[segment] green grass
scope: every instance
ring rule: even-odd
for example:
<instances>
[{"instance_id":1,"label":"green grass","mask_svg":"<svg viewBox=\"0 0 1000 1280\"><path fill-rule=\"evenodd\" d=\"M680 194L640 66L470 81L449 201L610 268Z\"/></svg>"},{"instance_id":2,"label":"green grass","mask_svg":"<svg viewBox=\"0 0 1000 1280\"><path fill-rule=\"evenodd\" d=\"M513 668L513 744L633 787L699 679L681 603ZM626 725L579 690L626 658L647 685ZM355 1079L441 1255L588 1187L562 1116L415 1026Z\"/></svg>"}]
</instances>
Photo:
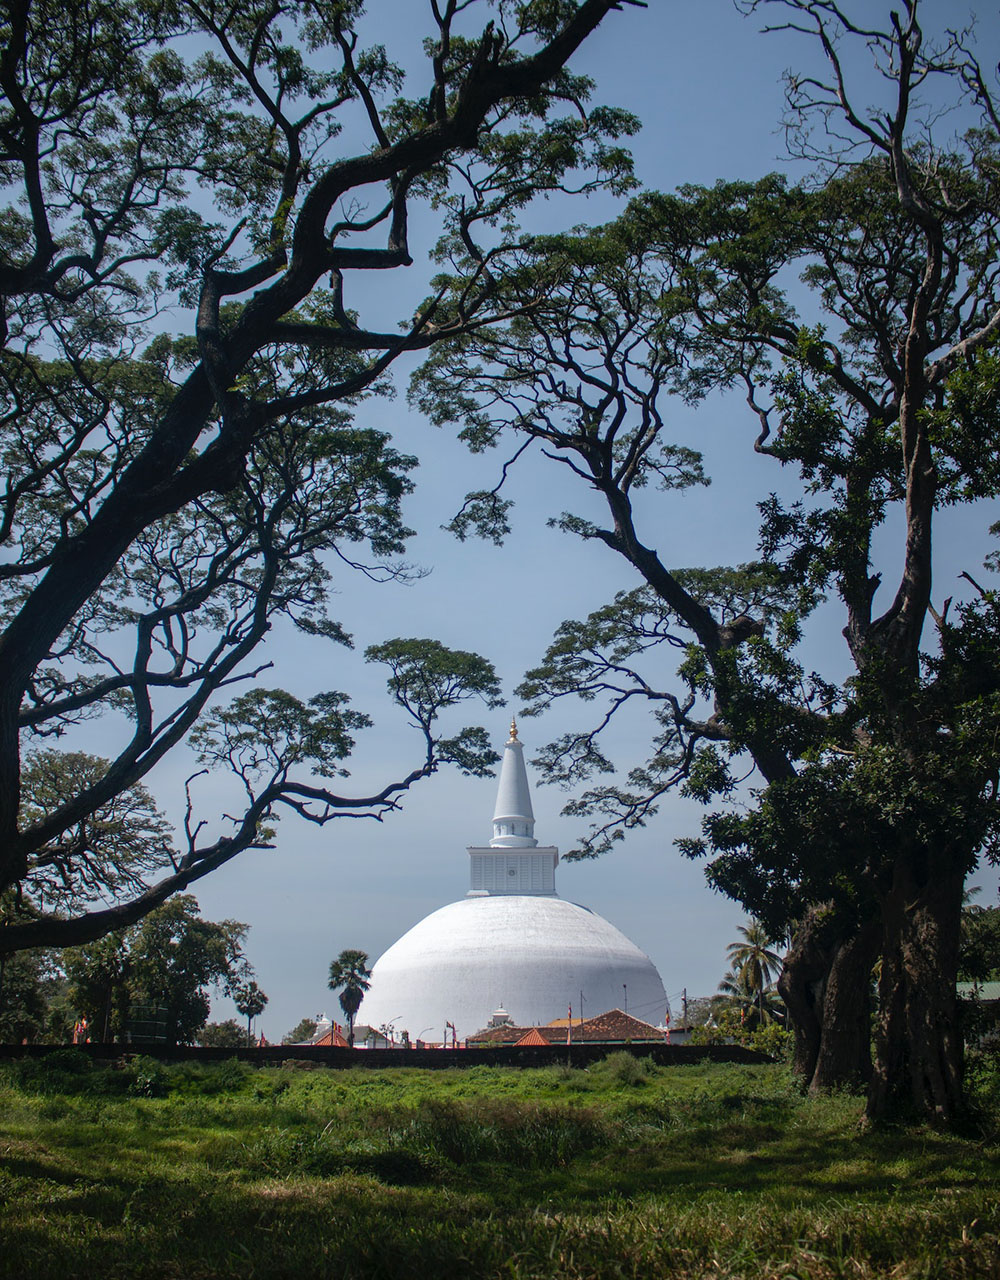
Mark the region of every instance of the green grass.
<instances>
[{"instance_id":1,"label":"green grass","mask_svg":"<svg viewBox=\"0 0 1000 1280\"><path fill-rule=\"evenodd\" d=\"M588 1071L474 1067L463 1070L312 1071L158 1065L141 1059L122 1070L95 1068L71 1052L44 1063L12 1063L0 1069L0 1275L14 1277L389 1277L732 1277L824 1280L828 1277L1000 1277L1000 1145L982 1131L959 1137L917 1128L865 1133L857 1097L802 1099L782 1067L654 1068L619 1055Z\"/></svg>"}]
</instances>

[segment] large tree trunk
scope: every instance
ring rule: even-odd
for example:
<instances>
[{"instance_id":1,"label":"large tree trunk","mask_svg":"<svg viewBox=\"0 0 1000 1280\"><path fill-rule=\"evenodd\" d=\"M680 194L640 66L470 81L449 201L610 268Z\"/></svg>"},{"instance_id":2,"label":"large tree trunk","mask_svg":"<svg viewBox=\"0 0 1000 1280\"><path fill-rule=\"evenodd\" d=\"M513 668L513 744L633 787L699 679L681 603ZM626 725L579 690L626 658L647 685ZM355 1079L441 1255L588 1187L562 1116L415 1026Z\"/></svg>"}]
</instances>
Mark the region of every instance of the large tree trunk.
<instances>
[{"instance_id":1,"label":"large tree trunk","mask_svg":"<svg viewBox=\"0 0 1000 1280\"><path fill-rule=\"evenodd\" d=\"M827 948L823 943L824 925L821 914L823 908L811 908L796 928L777 982L777 989L786 1007L793 1038L793 1070L805 1083L811 1081L819 1053L822 1002L828 965Z\"/></svg>"},{"instance_id":2,"label":"large tree trunk","mask_svg":"<svg viewBox=\"0 0 1000 1280\"><path fill-rule=\"evenodd\" d=\"M964 872L942 872L934 863L936 853L922 850L899 855L894 866L892 883L882 902L882 965L879 1014L876 1030L876 1062L868 1097L867 1114L870 1121L918 1117L940 1125L952 1122L962 1109L963 1048L958 1021L956 986Z\"/></svg>"},{"instance_id":3,"label":"large tree trunk","mask_svg":"<svg viewBox=\"0 0 1000 1280\"><path fill-rule=\"evenodd\" d=\"M866 1084L871 1074L870 1038L871 1024L870 994L871 970L878 953L880 931L876 922L860 925L829 903L811 907L797 928L777 984L788 1011L794 1038L793 1068L811 1091Z\"/></svg>"},{"instance_id":4,"label":"large tree trunk","mask_svg":"<svg viewBox=\"0 0 1000 1280\"><path fill-rule=\"evenodd\" d=\"M871 1045L872 1015L871 1003L872 971L880 949L881 931L877 920L859 925L849 936L838 939L833 948L823 998L819 1053L809 1085L811 1093L845 1086L856 1087L867 1085L872 1075Z\"/></svg>"}]
</instances>

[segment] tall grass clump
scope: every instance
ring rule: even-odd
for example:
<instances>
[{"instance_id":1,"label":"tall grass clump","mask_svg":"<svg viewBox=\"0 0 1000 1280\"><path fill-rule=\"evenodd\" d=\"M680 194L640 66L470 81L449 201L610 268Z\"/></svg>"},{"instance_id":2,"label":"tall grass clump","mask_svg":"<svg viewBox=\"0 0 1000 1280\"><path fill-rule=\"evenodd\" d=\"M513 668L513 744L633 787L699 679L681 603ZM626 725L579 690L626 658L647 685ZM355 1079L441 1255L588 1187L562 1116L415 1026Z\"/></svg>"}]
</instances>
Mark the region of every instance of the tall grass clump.
<instances>
[{"instance_id":1,"label":"tall grass clump","mask_svg":"<svg viewBox=\"0 0 1000 1280\"><path fill-rule=\"evenodd\" d=\"M648 1059L637 1057L625 1050L620 1050L607 1055L592 1068L593 1073L604 1080L622 1086L641 1086L648 1083L652 1071Z\"/></svg>"},{"instance_id":2,"label":"tall grass clump","mask_svg":"<svg viewBox=\"0 0 1000 1280\"><path fill-rule=\"evenodd\" d=\"M562 1167L578 1156L609 1143L608 1126L593 1109L481 1099L473 1102L425 1099L407 1121L397 1117L387 1117L387 1133L394 1148L413 1148L457 1165L486 1162L523 1168Z\"/></svg>"},{"instance_id":3,"label":"tall grass clump","mask_svg":"<svg viewBox=\"0 0 1000 1280\"><path fill-rule=\"evenodd\" d=\"M612 1130L594 1109L521 1103L505 1100L481 1099L471 1102L426 1097L416 1108L387 1108L366 1114L363 1122L343 1108L320 1129L269 1129L230 1153L228 1164L260 1175L332 1177L345 1172L367 1174L388 1182L411 1184L446 1178L448 1169L483 1164L495 1169L504 1166L522 1170L563 1168L583 1154L611 1145Z\"/></svg>"}]
</instances>

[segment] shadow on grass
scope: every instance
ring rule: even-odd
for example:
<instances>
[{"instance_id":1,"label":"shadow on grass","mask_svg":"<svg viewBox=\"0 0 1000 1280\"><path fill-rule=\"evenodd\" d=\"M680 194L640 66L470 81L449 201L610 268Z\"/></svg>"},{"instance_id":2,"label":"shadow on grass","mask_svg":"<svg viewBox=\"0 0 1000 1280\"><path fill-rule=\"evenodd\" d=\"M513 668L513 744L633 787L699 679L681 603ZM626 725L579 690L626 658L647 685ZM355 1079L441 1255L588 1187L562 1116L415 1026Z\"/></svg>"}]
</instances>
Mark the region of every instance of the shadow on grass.
<instances>
[{"instance_id":1,"label":"shadow on grass","mask_svg":"<svg viewBox=\"0 0 1000 1280\"><path fill-rule=\"evenodd\" d=\"M537 1203L558 1202L585 1208L605 1199L611 1191L629 1201L650 1196L687 1204L721 1194L737 1194L788 1203L821 1203L833 1196L919 1202L997 1183L996 1153L974 1148L955 1139L922 1131L891 1133L819 1133L764 1125L731 1123L692 1139L691 1133L651 1134L590 1155L561 1170L524 1170L515 1189L488 1167L479 1167L463 1182L493 1193L505 1208L526 1200Z\"/></svg>"},{"instance_id":2,"label":"shadow on grass","mask_svg":"<svg viewBox=\"0 0 1000 1280\"><path fill-rule=\"evenodd\" d=\"M902 1259L919 1259L907 1275L962 1277L993 1275L999 1172L995 1149L924 1130L859 1132L860 1102L846 1097L811 1101L748 1074L745 1094L720 1074L717 1090L693 1079L678 1093L659 1075L621 1087L577 1076L539 1078L534 1097L513 1096L517 1079L493 1074L465 1097L420 1091L410 1079L406 1103L386 1103L385 1090L316 1088L307 1092L292 1080L283 1103L245 1098L108 1102L106 1111L63 1109L61 1120L11 1112L12 1147L0 1164L8 1197L0 1256L0 1273L30 1279L103 1275L109 1280L170 1276L353 1277L364 1280L445 1273L453 1277L604 1277L799 1276L800 1280L887 1277Z\"/></svg>"}]
</instances>

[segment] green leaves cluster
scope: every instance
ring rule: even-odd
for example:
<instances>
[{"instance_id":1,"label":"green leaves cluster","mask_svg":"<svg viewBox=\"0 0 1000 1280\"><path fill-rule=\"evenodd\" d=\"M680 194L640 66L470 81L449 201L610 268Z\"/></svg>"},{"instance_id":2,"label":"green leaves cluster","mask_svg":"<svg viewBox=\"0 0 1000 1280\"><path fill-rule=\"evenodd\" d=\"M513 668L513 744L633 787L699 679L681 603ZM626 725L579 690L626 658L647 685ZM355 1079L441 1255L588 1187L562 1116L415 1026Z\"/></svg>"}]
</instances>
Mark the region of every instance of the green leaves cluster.
<instances>
[{"instance_id":1,"label":"green leaves cluster","mask_svg":"<svg viewBox=\"0 0 1000 1280\"><path fill-rule=\"evenodd\" d=\"M108 760L82 752L48 748L29 753L22 776L21 820L25 827L53 832L32 855L10 916L56 911L61 913L77 911L93 902L113 902L118 896L144 888L147 877L171 865L175 858L172 828L143 784L137 782L92 808L79 799L99 787L109 768Z\"/></svg>"},{"instance_id":2,"label":"green leaves cluster","mask_svg":"<svg viewBox=\"0 0 1000 1280\"><path fill-rule=\"evenodd\" d=\"M333 692L300 699L279 689L258 689L222 706L220 692L260 674L256 651L284 620L313 637L347 644L349 628L327 610L340 573L359 571L379 580L408 576L402 510L414 461L358 418L366 395L390 395L387 372L395 357L507 314L491 263L519 241L518 219L539 194L629 188L632 164L621 143L637 125L626 113L588 103L593 85L564 66L614 3L502 3L498 21L482 2L429 4L425 64L407 77L369 30L360 0L252 0L238 7L182 0L30 2L6 7L0 20L0 456L7 479L0 496L0 721L0 889L25 889L24 876L191 736L206 761L235 769L247 801L226 835L212 841L189 788L183 847L148 897L142 872L73 884L83 864L63 857L64 897L46 885L46 914L4 932L2 948L88 938L131 923L157 902L264 838L278 803L323 822L338 812L381 814L415 781L448 760L473 773L488 768L491 754L481 730L467 729L437 745L437 716L468 695L495 697L495 678L470 655L409 654L392 690L424 735L423 762L371 796L348 798L328 789L366 718ZM22 807L24 740L60 735L90 717L118 735L112 756L67 803L42 816ZM447 284L419 313L384 331L363 318L363 272L409 266L409 209L422 203L436 220ZM318 782L292 777L303 763Z\"/></svg>"},{"instance_id":3,"label":"green leaves cluster","mask_svg":"<svg viewBox=\"0 0 1000 1280\"><path fill-rule=\"evenodd\" d=\"M141 924L78 949L68 950L62 955L71 998L78 1012L86 1016L93 1039L124 1038L132 1020L162 1021L167 1043L190 1043L205 1024L210 1010L209 990L214 986L231 993L253 976L242 952L248 926L235 921L210 922L202 919L195 898L181 894L148 914Z\"/></svg>"}]
</instances>

